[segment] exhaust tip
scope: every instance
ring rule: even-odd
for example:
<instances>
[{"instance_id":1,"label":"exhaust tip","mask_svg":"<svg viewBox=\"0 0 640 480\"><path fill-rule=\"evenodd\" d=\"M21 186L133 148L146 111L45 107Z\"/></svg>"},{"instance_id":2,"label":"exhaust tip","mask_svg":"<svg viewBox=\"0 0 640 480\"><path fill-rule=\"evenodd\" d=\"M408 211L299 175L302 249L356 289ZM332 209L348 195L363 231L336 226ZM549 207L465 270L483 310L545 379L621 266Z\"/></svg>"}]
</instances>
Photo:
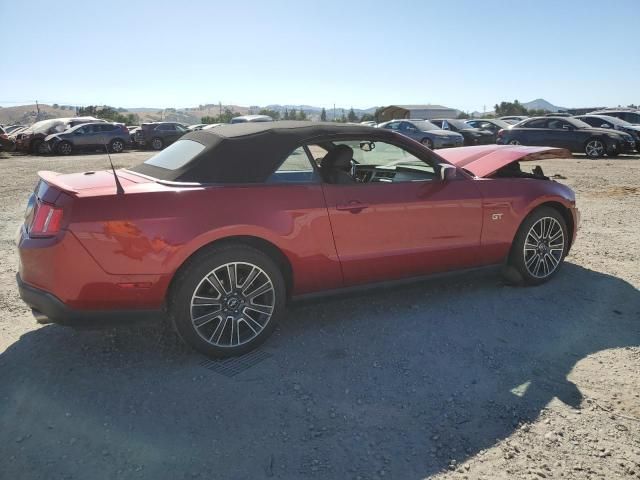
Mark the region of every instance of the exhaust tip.
<instances>
[{"instance_id":1,"label":"exhaust tip","mask_svg":"<svg viewBox=\"0 0 640 480\"><path fill-rule=\"evenodd\" d=\"M38 310L34 309L32 309L32 314L34 317L37 323L45 325L46 324L54 323L48 318L48 317Z\"/></svg>"}]
</instances>

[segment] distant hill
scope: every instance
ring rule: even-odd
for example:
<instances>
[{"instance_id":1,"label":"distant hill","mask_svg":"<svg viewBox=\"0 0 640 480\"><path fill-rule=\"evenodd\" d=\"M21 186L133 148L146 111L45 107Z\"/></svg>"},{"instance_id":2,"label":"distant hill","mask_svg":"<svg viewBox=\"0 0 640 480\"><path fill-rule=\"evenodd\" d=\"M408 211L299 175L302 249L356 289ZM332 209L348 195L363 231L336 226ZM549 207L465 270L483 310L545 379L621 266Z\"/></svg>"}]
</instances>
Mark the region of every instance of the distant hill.
<instances>
[{"instance_id":1,"label":"distant hill","mask_svg":"<svg viewBox=\"0 0 640 480\"><path fill-rule=\"evenodd\" d=\"M560 111L565 111L567 108L556 106L547 101L543 99L539 98L526 103L522 103L523 106L529 110L533 109L536 110L545 110L554 113Z\"/></svg>"},{"instance_id":2,"label":"distant hill","mask_svg":"<svg viewBox=\"0 0 640 480\"><path fill-rule=\"evenodd\" d=\"M17 106L0 108L0 124L6 125L17 124L21 124L28 125L40 120L53 118L72 117L76 115L75 107L61 106L56 107L42 103L38 106L35 104Z\"/></svg>"}]
</instances>

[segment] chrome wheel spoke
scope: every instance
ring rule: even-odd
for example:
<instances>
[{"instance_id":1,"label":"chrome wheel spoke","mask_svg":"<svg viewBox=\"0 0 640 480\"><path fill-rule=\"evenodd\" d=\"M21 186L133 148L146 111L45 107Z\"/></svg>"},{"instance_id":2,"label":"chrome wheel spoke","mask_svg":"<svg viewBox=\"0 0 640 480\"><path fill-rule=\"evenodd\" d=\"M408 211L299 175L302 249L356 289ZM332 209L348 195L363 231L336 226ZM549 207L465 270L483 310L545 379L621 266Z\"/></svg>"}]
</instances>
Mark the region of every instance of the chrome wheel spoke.
<instances>
[{"instance_id":1,"label":"chrome wheel spoke","mask_svg":"<svg viewBox=\"0 0 640 480\"><path fill-rule=\"evenodd\" d=\"M238 262L231 262L219 266L204 276L195 289L191 299L191 322L197 333L207 342L215 346L228 348L237 347L252 340L260 334L270 321L275 309L275 292L273 284L267 273L259 267L250 263Z\"/></svg>"},{"instance_id":2,"label":"chrome wheel spoke","mask_svg":"<svg viewBox=\"0 0 640 480\"><path fill-rule=\"evenodd\" d=\"M563 254L565 250L565 235L560 223L555 217L543 217L531 226L526 236L523 248L524 262L526 269L533 277L540 278L545 278L553 273L561 263Z\"/></svg>"}]
</instances>

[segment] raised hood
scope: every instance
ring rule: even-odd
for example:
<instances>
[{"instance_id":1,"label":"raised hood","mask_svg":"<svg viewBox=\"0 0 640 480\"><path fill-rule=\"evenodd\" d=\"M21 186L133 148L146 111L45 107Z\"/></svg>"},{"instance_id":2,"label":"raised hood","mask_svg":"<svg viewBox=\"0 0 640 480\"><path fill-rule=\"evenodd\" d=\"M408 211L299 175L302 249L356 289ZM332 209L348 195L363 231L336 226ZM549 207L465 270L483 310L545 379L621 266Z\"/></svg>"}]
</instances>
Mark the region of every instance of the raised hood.
<instances>
[{"instance_id":1,"label":"raised hood","mask_svg":"<svg viewBox=\"0 0 640 480\"><path fill-rule=\"evenodd\" d=\"M477 146L453 148L438 150L438 155L453 164L469 171L477 177L488 177L504 166L517 161L533 161L551 158L570 158L571 154L568 150L560 148L513 145L482 145Z\"/></svg>"}]
</instances>

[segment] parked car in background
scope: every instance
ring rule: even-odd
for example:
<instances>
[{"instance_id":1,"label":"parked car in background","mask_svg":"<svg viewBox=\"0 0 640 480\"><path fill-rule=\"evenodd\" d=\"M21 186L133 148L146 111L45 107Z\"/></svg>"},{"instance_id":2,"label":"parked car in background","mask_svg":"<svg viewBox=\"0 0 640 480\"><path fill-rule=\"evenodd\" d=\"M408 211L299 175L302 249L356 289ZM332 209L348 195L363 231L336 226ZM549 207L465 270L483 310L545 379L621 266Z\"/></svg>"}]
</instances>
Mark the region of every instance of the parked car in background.
<instances>
[{"instance_id":1,"label":"parked car in background","mask_svg":"<svg viewBox=\"0 0 640 480\"><path fill-rule=\"evenodd\" d=\"M232 118L230 123L234 124L237 123L265 122L272 122L273 118L267 115L243 115L245 116L240 116Z\"/></svg>"},{"instance_id":2,"label":"parked car in background","mask_svg":"<svg viewBox=\"0 0 640 480\"><path fill-rule=\"evenodd\" d=\"M469 125L474 128L491 132L493 135L493 140L492 144L496 142L497 134L500 130L509 128L513 125L503 120L497 119L472 119L464 121Z\"/></svg>"},{"instance_id":3,"label":"parked car in background","mask_svg":"<svg viewBox=\"0 0 640 480\"><path fill-rule=\"evenodd\" d=\"M586 115L580 115L574 117L596 128L604 128L622 131L631 135L636 143L636 150L640 151L640 125L634 125L618 118L604 115L594 115L588 114Z\"/></svg>"},{"instance_id":4,"label":"parked car in background","mask_svg":"<svg viewBox=\"0 0 640 480\"><path fill-rule=\"evenodd\" d=\"M634 151L635 145L633 137L627 133L601 128L595 128L588 124L572 117L535 117L519 123L506 130L499 131L497 144L548 146L564 148L572 152L583 153L592 158L599 158L606 154L613 157L623 153Z\"/></svg>"},{"instance_id":5,"label":"parked car in background","mask_svg":"<svg viewBox=\"0 0 640 480\"><path fill-rule=\"evenodd\" d=\"M504 117L499 117L499 119L511 124L515 124L519 122L529 118L528 116L502 116Z\"/></svg>"},{"instance_id":6,"label":"parked car in background","mask_svg":"<svg viewBox=\"0 0 640 480\"><path fill-rule=\"evenodd\" d=\"M125 125L118 123L96 122L77 125L61 133L57 133L47 136L45 139L50 151L63 155L68 155L75 152L85 150L93 150L100 149L104 151L107 147L109 152L116 153L122 152L130 142L129 132Z\"/></svg>"},{"instance_id":7,"label":"parked car in background","mask_svg":"<svg viewBox=\"0 0 640 480\"><path fill-rule=\"evenodd\" d=\"M6 134L10 134L14 132L16 130L22 128L26 128L26 126L24 125L10 125L8 126L4 126L3 128Z\"/></svg>"},{"instance_id":8,"label":"parked car in background","mask_svg":"<svg viewBox=\"0 0 640 480\"><path fill-rule=\"evenodd\" d=\"M155 150L161 150L174 142L189 131L186 125L176 122L154 122L152 123L143 123L135 133L134 138L135 143L141 147L151 148Z\"/></svg>"},{"instance_id":9,"label":"parked car in background","mask_svg":"<svg viewBox=\"0 0 640 480\"><path fill-rule=\"evenodd\" d=\"M625 121L634 125L640 125L640 111L635 110L631 109L604 109L597 111L589 112L589 115L603 115L615 117Z\"/></svg>"},{"instance_id":10,"label":"parked car in background","mask_svg":"<svg viewBox=\"0 0 640 480\"><path fill-rule=\"evenodd\" d=\"M212 124L208 124L201 129L203 130L207 130L215 128L226 124L218 123L214 123Z\"/></svg>"},{"instance_id":11,"label":"parked car in background","mask_svg":"<svg viewBox=\"0 0 640 480\"><path fill-rule=\"evenodd\" d=\"M374 127L378 126L377 125L377 122L373 121L364 121L359 123L362 125Z\"/></svg>"},{"instance_id":12,"label":"parked car in background","mask_svg":"<svg viewBox=\"0 0 640 480\"><path fill-rule=\"evenodd\" d=\"M443 130L429 121L417 119L398 119L379 124L378 128L391 130L404 135L421 143L430 149L434 149L463 146L464 142L464 138L461 134L451 131Z\"/></svg>"},{"instance_id":13,"label":"parked car in background","mask_svg":"<svg viewBox=\"0 0 640 480\"><path fill-rule=\"evenodd\" d=\"M65 174L44 171L29 201L18 239L20 264L17 279L20 295L43 323L90 325L97 319L163 318L165 311L181 338L199 352L215 357L237 356L253 349L270 337L290 298L468 268L507 264L519 274L524 284L537 285L550 280L560 269L575 239L579 221L572 189L545 176L539 168L534 174L521 171L517 163L563 152L549 147L480 146L442 150L437 154L403 135L372 127L295 121L230 125L217 129L192 132L142 164L116 172L124 192L117 194L112 171ZM319 164L311 152L322 153Z\"/></svg>"},{"instance_id":14,"label":"parked car in background","mask_svg":"<svg viewBox=\"0 0 640 480\"><path fill-rule=\"evenodd\" d=\"M192 125L188 126L188 130L191 131L198 131L200 130L208 124L194 124L196 125Z\"/></svg>"},{"instance_id":15,"label":"parked car in background","mask_svg":"<svg viewBox=\"0 0 640 480\"><path fill-rule=\"evenodd\" d=\"M40 121L25 129L16 136L16 150L36 154L44 154L49 152L45 139L49 135L56 133L60 133L74 126L85 123L92 122L103 122L105 121L94 117L74 117L72 118L60 118Z\"/></svg>"},{"instance_id":16,"label":"parked car in background","mask_svg":"<svg viewBox=\"0 0 640 480\"><path fill-rule=\"evenodd\" d=\"M464 138L464 145L467 146L479 145L495 143L493 132L490 131L474 128L466 124L464 120L454 119L434 119L429 121L442 129L455 132L461 134Z\"/></svg>"}]
</instances>

